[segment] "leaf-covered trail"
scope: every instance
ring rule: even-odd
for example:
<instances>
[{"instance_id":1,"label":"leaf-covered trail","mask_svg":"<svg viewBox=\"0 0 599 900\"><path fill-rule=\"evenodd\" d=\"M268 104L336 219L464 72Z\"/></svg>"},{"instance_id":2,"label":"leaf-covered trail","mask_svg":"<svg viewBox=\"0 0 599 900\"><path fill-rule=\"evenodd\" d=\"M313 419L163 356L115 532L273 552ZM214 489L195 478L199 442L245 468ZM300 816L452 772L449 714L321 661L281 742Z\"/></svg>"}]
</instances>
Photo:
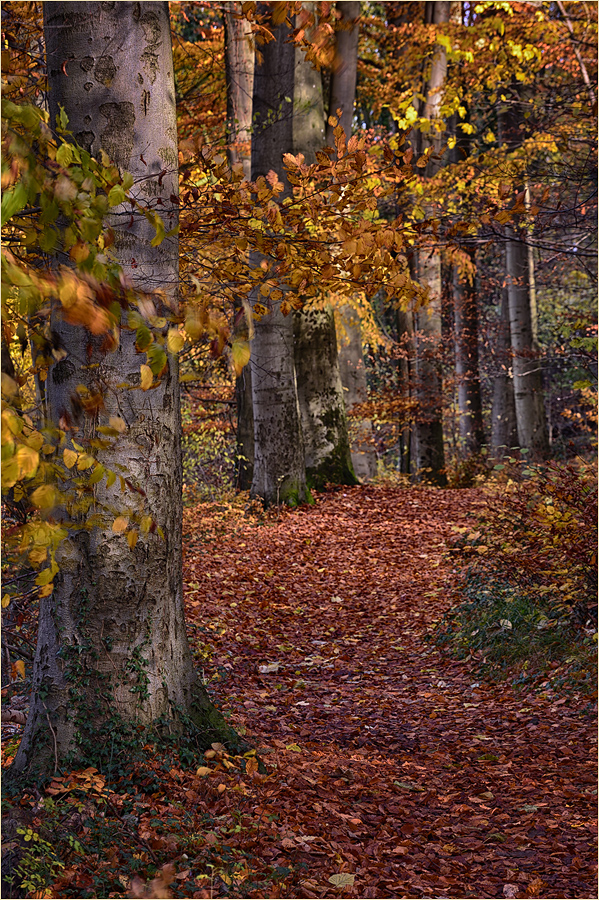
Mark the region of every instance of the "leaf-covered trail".
<instances>
[{"instance_id":1,"label":"leaf-covered trail","mask_svg":"<svg viewBox=\"0 0 599 900\"><path fill-rule=\"evenodd\" d=\"M446 610L453 572L445 551L452 525L466 524L466 517L482 501L478 491L403 490L368 486L323 495L312 509L271 513L262 524L233 517L214 518L214 507L189 509L186 514L186 592L192 639L216 648L204 671L219 702L258 748L270 774L241 777L215 802L243 813L238 845L255 856L256 872L264 863L300 872L281 885L281 896L428 897L492 897L511 896L595 897L596 819L595 761L596 733L584 699L558 699L552 692L523 694L505 685L478 684L472 664L453 661L427 638L427 627ZM340 874L353 875L353 885L336 886L329 878ZM205 543L207 528L217 539Z\"/></svg>"}]
</instances>

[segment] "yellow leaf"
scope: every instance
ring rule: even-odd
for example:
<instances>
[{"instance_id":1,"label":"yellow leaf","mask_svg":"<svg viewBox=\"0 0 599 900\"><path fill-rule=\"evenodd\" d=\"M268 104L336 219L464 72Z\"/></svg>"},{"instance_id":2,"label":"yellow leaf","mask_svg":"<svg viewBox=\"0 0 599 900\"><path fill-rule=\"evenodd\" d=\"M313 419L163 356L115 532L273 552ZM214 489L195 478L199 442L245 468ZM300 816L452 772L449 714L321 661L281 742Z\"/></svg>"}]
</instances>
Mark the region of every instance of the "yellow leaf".
<instances>
[{"instance_id":1,"label":"yellow leaf","mask_svg":"<svg viewBox=\"0 0 599 900\"><path fill-rule=\"evenodd\" d=\"M125 531L128 525L128 518L122 516L118 516L114 521L112 527L112 531L116 533L121 533Z\"/></svg>"},{"instance_id":2,"label":"yellow leaf","mask_svg":"<svg viewBox=\"0 0 599 900\"><path fill-rule=\"evenodd\" d=\"M108 472L108 473L106 481L106 486L109 488L113 485L116 480L116 473L112 470Z\"/></svg>"},{"instance_id":3,"label":"yellow leaf","mask_svg":"<svg viewBox=\"0 0 599 900\"><path fill-rule=\"evenodd\" d=\"M250 346L248 341L240 340L234 340L232 346L231 351L231 355L236 376L239 376L243 368L250 361Z\"/></svg>"},{"instance_id":4,"label":"yellow leaf","mask_svg":"<svg viewBox=\"0 0 599 900\"><path fill-rule=\"evenodd\" d=\"M19 677L24 680L25 676L25 664L23 660L17 660L13 665L13 670L16 674L15 677Z\"/></svg>"},{"instance_id":5,"label":"yellow leaf","mask_svg":"<svg viewBox=\"0 0 599 900\"><path fill-rule=\"evenodd\" d=\"M49 596L52 592L54 588L53 584L51 583L42 587L41 587L38 593L39 597L44 597Z\"/></svg>"},{"instance_id":6,"label":"yellow leaf","mask_svg":"<svg viewBox=\"0 0 599 900\"><path fill-rule=\"evenodd\" d=\"M137 531L128 531L126 535L127 542L130 548L130 549L134 549L135 546L138 540L138 536L139 536Z\"/></svg>"},{"instance_id":7,"label":"yellow leaf","mask_svg":"<svg viewBox=\"0 0 599 900\"><path fill-rule=\"evenodd\" d=\"M99 483L103 477L105 473L104 467L101 464L97 464L93 472L88 480L88 485L93 485Z\"/></svg>"},{"instance_id":8,"label":"yellow leaf","mask_svg":"<svg viewBox=\"0 0 599 900\"><path fill-rule=\"evenodd\" d=\"M27 446L20 446L15 454L19 470L18 480L25 478L30 478L34 476L37 470L39 463L39 454L37 450Z\"/></svg>"},{"instance_id":9,"label":"yellow leaf","mask_svg":"<svg viewBox=\"0 0 599 900\"><path fill-rule=\"evenodd\" d=\"M346 873L339 873L331 876L328 880L329 882L338 887L353 886L355 878L354 874Z\"/></svg>"},{"instance_id":10,"label":"yellow leaf","mask_svg":"<svg viewBox=\"0 0 599 900\"><path fill-rule=\"evenodd\" d=\"M54 507L56 500L56 493L55 488L51 485L42 485L32 493L30 499L38 509L48 510Z\"/></svg>"},{"instance_id":11,"label":"yellow leaf","mask_svg":"<svg viewBox=\"0 0 599 900\"><path fill-rule=\"evenodd\" d=\"M77 463L77 468L79 471L83 471L91 467L95 464L94 458L90 454L84 453L79 455Z\"/></svg>"},{"instance_id":12,"label":"yellow leaf","mask_svg":"<svg viewBox=\"0 0 599 900\"><path fill-rule=\"evenodd\" d=\"M115 430L120 433L124 433L127 429L127 425L123 419L117 416L109 416L109 426Z\"/></svg>"},{"instance_id":13,"label":"yellow leaf","mask_svg":"<svg viewBox=\"0 0 599 900\"><path fill-rule=\"evenodd\" d=\"M142 516L140 523L140 530L142 534L148 534L150 530L152 523L152 516Z\"/></svg>"},{"instance_id":14,"label":"yellow leaf","mask_svg":"<svg viewBox=\"0 0 599 900\"><path fill-rule=\"evenodd\" d=\"M78 456L77 452L67 448L63 452L63 458L65 465L68 469L71 469L77 460Z\"/></svg>"},{"instance_id":15,"label":"yellow leaf","mask_svg":"<svg viewBox=\"0 0 599 900\"><path fill-rule=\"evenodd\" d=\"M151 386L153 382L153 375L152 371L148 365L142 364L140 368L141 378L141 386L142 390L147 391Z\"/></svg>"},{"instance_id":16,"label":"yellow leaf","mask_svg":"<svg viewBox=\"0 0 599 900\"><path fill-rule=\"evenodd\" d=\"M196 774L199 776L206 776L210 774L212 770L211 768L204 766L202 766L197 769Z\"/></svg>"},{"instance_id":17,"label":"yellow leaf","mask_svg":"<svg viewBox=\"0 0 599 900\"><path fill-rule=\"evenodd\" d=\"M185 341L184 337L178 329L170 328L167 337L167 346L170 353L175 354L179 352L183 348Z\"/></svg>"},{"instance_id":18,"label":"yellow leaf","mask_svg":"<svg viewBox=\"0 0 599 900\"><path fill-rule=\"evenodd\" d=\"M6 594L2 596L2 600L1 602L2 608L6 608L10 605L11 599L9 595Z\"/></svg>"}]
</instances>

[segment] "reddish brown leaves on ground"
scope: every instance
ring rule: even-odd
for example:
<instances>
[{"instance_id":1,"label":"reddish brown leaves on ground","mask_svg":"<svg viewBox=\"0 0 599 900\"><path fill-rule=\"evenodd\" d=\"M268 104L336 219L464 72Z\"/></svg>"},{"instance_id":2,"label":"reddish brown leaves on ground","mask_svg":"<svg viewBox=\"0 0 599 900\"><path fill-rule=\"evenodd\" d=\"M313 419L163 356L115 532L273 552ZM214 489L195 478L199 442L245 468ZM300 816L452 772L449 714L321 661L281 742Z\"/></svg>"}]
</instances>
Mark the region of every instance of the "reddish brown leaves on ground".
<instances>
[{"instance_id":1,"label":"reddish brown leaves on ground","mask_svg":"<svg viewBox=\"0 0 599 900\"><path fill-rule=\"evenodd\" d=\"M321 496L314 507L239 520L228 509L203 506L186 511L186 559L187 605L191 637L204 659L204 673L219 703L257 748L269 771L267 777L235 760L198 780L211 788L214 814L235 815L243 827L225 838L229 848L238 846L252 863L229 887L238 896L265 896L245 889L266 864L293 870L269 896L438 897L595 897L596 824L595 725L582 698L518 692L510 686L481 683L470 663L458 663L436 648L426 630L446 611L456 576L444 550L453 525L459 525L481 500L478 491L404 490L362 486ZM202 521L218 531L218 539L206 544ZM187 786L188 804L202 806L199 794Z\"/></svg>"}]
</instances>

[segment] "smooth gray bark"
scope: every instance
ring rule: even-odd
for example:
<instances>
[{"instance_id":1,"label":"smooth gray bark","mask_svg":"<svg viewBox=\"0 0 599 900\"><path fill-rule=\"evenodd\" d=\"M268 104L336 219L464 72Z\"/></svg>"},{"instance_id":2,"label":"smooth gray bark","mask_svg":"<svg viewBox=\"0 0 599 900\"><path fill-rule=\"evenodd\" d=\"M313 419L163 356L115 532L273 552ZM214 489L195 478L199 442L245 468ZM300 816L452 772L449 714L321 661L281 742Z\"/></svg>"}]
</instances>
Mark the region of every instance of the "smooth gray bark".
<instances>
[{"instance_id":1,"label":"smooth gray bark","mask_svg":"<svg viewBox=\"0 0 599 900\"><path fill-rule=\"evenodd\" d=\"M509 316L507 290L503 288L499 319L494 344L494 369L492 379L493 389L491 415L491 446L493 458L501 459L518 447L512 368Z\"/></svg>"},{"instance_id":2,"label":"smooth gray bark","mask_svg":"<svg viewBox=\"0 0 599 900\"><path fill-rule=\"evenodd\" d=\"M227 152L230 165L242 164L245 179L251 179L251 136L254 71L255 59L250 26L246 19L238 16L241 10L241 2L226 3L224 16L225 26L225 71L227 90ZM250 490L253 477L254 441L254 428L252 406L251 367L247 364L236 379L235 389L237 412L237 442L236 483L239 490ZM234 331L236 335L249 333L242 303L236 303L234 309Z\"/></svg>"},{"instance_id":3,"label":"smooth gray bark","mask_svg":"<svg viewBox=\"0 0 599 900\"><path fill-rule=\"evenodd\" d=\"M155 389L140 391L140 364L145 358L135 351L135 334L123 329L116 351L104 354L87 330L63 323L58 312L52 324L68 355L49 370L48 403L53 422L70 423L70 437L90 436L113 415L121 416L128 428L113 450L98 453L106 467L123 466L124 473L145 490L147 507L165 535L141 534L133 550L122 535L112 532L112 517L102 526L86 527L86 514L70 513L71 534L61 547L55 591L40 603L38 646L34 664L32 702L23 739L13 765L15 772L42 773L67 759L101 757L121 723L146 725L164 718L180 731L190 718L201 730L205 745L231 732L211 704L195 673L186 635L182 590L180 418L177 359L169 357L167 369ZM177 225L177 206L169 197L178 193L178 166L173 71L167 3L53 3L44 5L44 25L48 58L51 119L62 104L77 140L95 155L103 148L120 167L133 173L138 202L158 206L167 231ZM157 313L167 316L176 311L178 283L178 239L170 236L157 248L149 246L154 228L126 204L112 213L117 258L136 289L147 293L159 288L167 295L162 310L156 300ZM95 416L80 415L73 401L78 384L102 391L106 408ZM96 487L97 496L118 511L124 500L116 488Z\"/></svg>"},{"instance_id":4,"label":"smooth gray bark","mask_svg":"<svg viewBox=\"0 0 599 900\"><path fill-rule=\"evenodd\" d=\"M536 324L534 320L534 287L531 295L531 260L524 230L519 232L514 225L507 225L505 229L506 245L505 259L507 298L508 302L515 406L519 444L521 449L529 450L531 460L540 461L549 456L549 443L547 421L544 404L541 364L535 338ZM499 117L500 139L509 151L516 150L522 145L522 132L521 128L522 86L513 82L510 101L501 109ZM515 191L526 198L526 184L515 185Z\"/></svg>"},{"instance_id":5,"label":"smooth gray bark","mask_svg":"<svg viewBox=\"0 0 599 900\"><path fill-rule=\"evenodd\" d=\"M334 312L330 305L305 307L294 314L294 350L298 395L306 462L306 474L309 485L320 489L327 483L355 484L357 480L353 471L343 390L339 370ZM312 66L301 49L296 48L293 132L293 153L303 153L307 164L316 162L316 152L324 147L325 122L321 73ZM314 10L315 4L308 4Z\"/></svg>"},{"instance_id":6,"label":"smooth gray bark","mask_svg":"<svg viewBox=\"0 0 599 900\"><path fill-rule=\"evenodd\" d=\"M356 0L347 0L336 5L341 14L340 25L342 26L336 33L337 48L334 69L331 75L329 103L328 111L330 116L336 117L338 108L343 110L339 122L348 140L351 135L357 78L357 60L358 54L360 3ZM326 144L335 147L334 127L327 120L326 133Z\"/></svg>"},{"instance_id":7,"label":"smooth gray bark","mask_svg":"<svg viewBox=\"0 0 599 900\"><path fill-rule=\"evenodd\" d=\"M295 374L293 347L293 316L283 316L279 301L271 304L269 313L256 322L254 338L251 342L251 372L254 427L254 465L251 495L262 499L266 504L301 503L307 499L304 452ZM252 139L251 160L253 181L273 170L286 187L284 193L279 195L280 202L292 193L282 165L282 156L293 148L293 105L295 58L293 45L286 42L291 31L284 23L272 28L276 39L258 48L263 60L256 57L253 103L254 130ZM249 260L253 267L259 267L264 257L254 250ZM264 13L271 9L270 4L258 4L258 11Z\"/></svg>"},{"instance_id":8,"label":"smooth gray bark","mask_svg":"<svg viewBox=\"0 0 599 900\"><path fill-rule=\"evenodd\" d=\"M416 277L420 284L428 290L430 299L427 308L415 311L414 322L416 355L415 362L415 397L418 407L412 433L411 463L413 475L417 480L424 479L441 485L446 484L442 410L443 406L440 356L442 341L441 287L441 260L436 248L421 247L417 252ZM429 77L424 89L425 101L421 104L420 115L430 120L438 119L447 69L446 51L443 46L437 44L431 65ZM425 19L434 24L448 23L451 3L444 2L425 3ZM418 153L429 147L439 150L444 136L435 130L419 136L416 142ZM433 177L439 169L440 161L430 159L425 171L425 177Z\"/></svg>"},{"instance_id":9,"label":"smooth gray bark","mask_svg":"<svg viewBox=\"0 0 599 900\"><path fill-rule=\"evenodd\" d=\"M350 412L354 406L365 403L368 398L366 375L363 354L361 328L359 316L355 309L348 304L340 309L338 314L341 324L339 331L338 357L341 380L343 385L346 409ZM377 459L374 445L371 419L356 416L351 419L350 424L351 456L354 472L359 479L370 480L377 474Z\"/></svg>"},{"instance_id":10,"label":"smooth gray bark","mask_svg":"<svg viewBox=\"0 0 599 900\"><path fill-rule=\"evenodd\" d=\"M532 460L541 461L549 457L549 443L543 391L541 363L534 344L529 285L529 261L526 243L520 239L513 229L508 227L505 232L508 239L506 246L506 275L512 354L514 393L518 436L520 447L528 449Z\"/></svg>"}]
</instances>

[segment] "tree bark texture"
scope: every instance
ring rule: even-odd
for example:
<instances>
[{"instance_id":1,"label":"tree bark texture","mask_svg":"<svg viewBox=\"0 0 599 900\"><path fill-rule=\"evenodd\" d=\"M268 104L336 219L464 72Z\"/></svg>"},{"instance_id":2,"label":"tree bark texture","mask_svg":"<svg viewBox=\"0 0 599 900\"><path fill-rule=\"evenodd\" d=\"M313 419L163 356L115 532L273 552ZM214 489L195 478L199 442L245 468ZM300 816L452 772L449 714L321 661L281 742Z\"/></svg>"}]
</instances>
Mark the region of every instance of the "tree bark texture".
<instances>
[{"instance_id":1,"label":"tree bark texture","mask_svg":"<svg viewBox=\"0 0 599 900\"><path fill-rule=\"evenodd\" d=\"M549 441L543 391L541 365L535 338L536 325L533 307L535 303L534 288L531 296L530 265L531 261L525 231L519 232L514 225L505 225L506 247L505 261L507 294L509 314L514 392L519 448L529 450L531 460L540 461L549 456ZM507 146L508 151L517 150L522 144L521 116L522 96L522 86L513 81L510 102L500 110L499 127L501 142ZM515 191L526 198L526 184L516 186Z\"/></svg>"},{"instance_id":2,"label":"tree bark texture","mask_svg":"<svg viewBox=\"0 0 599 900\"><path fill-rule=\"evenodd\" d=\"M304 502L308 497L306 485L304 453L295 374L293 346L293 316L283 316L279 303L273 303L269 313L256 322L254 338L251 342L251 373L254 426L254 466L251 496L260 498L267 504L287 503L293 505ZM293 148L293 105L295 58L293 45L286 42L291 31L284 23L273 28L275 40L259 47L261 60L256 56L253 103L254 128L251 155L253 181L273 170L286 187L284 193L279 195L279 201L292 194L282 163L282 155ZM251 267L259 268L263 258L261 254L253 251L250 258ZM270 12L270 4L258 4L258 12Z\"/></svg>"},{"instance_id":3,"label":"tree bark texture","mask_svg":"<svg viewBox=\"0 0 599 900\"><path fill-rule=\"evenodd\" d=\"M443 404L440 358L442 338L441 283L441 255L434 249L423 247L418 250L416 265L418 282L429 291L430 300L427 308L416 311L414 317L416 357L415 362L415 396L418 406L412 433L411 459L413 476L417 480L424 479L441 485L446 484L442 410ZM442 45L436 45L428 80L423 93L427 99L421 104L420 116L430 120L438 119L447 67L446 51ZM425 4L425 19L437 25L449 21L450 3L444 1ZM441 147L443 133L431 130L430 134L420 134L416 142L420 153L431 145L435 151ZM433 177L439 169L440 161L430 159L425 171L425 177Z\"/></svg>"},{"instance_id":4,"label":"tree bark texture","mask_svg":"<svg viewBox=\"0 0 599 900\"><path fill-rule=\"evenodd\" d=\"M336 6L341 13L340 28L336 33L337 48L333 72L331 76L328 115L336 117L338 108L343 110L339 122L345 133L347 141L351 137L357 78L357 60L358 54L360 3L356 0L346 0ZM326 145L335 147L334 128L327 120L326 135Z\"/></svg>"},{"instance_id":5,"label":"tree bark texture","mask_svg":"<svg viewBox=\"0 0 599 900\"><path fill-rule=\"evenodd\" d=\"M57 314L52 324L68 356L49 369L48 400L52 421L71 421L71 437L90 436L113 415L119 415L128 425L113 451L105 451L98 457L105 466L118 467L145 490L148 510L165 535L142 534L132 550L123 535L112 532L112 517L104 524L88 528L83 514L61 547L55 591L40 603L38 646L34 664L32 702L24 735L13 765L16 772L41 773L66 760L100 758L124 723L145 725L165 718L180 730L191 720L199 727L204 745L232 734L209 700L194 670L185 629L182 586L181 539L182 518L179 390L177 360L169 356L168 367L155 390L140 391L140 356L135 349L135 333L122 329L118 349L104 354L86 329L64 324ZM178 164L173 72L167 3L56 2L44 5L44 27L48 57L51 121L62 104L76 139L93 155L104 149L120 168L133 173L138 202L159 207L167 232L177 224L177 208L169 197L178 193ZM147 293L160 288L167 297L160 315L176 310L178 282L178 238L167 237L158 248L149 246L154 231L143 215L131 215L128 203L111 214L118 260L136 289ZM97 416L80 416L73 402L79 383L103 393L105 409ZM97 486L98 495L118 513L123 501L119 491Z\"/></svg>"},{"instance_id":6,"label":"tree bark texture","mask_svg":"<svg viewBox=\"0 0 599 900\"><path fill-rule=\"evenodd\" d=\"M548 432L544 402L541 364L534 345L529 289L529 261L526 243L519 239L511 227L507 227L506 262L506 275L512 354L513 383L519 447L529 449L531 460L542 461L549 456Z\"/></svg>"},{"instance_id":7,"label":"tree bark texture","mask_svg":"<svg viewBox=\"0 0 599 900\"><path fill-rule=\"evenodd\" d=\"M328 305L323 307L306 307L294 314L294 350L298 395L306 462L306 475L309 486L321 489L326 483L355 484L357 480L353 471L343 390L339 370L335 321L333 309ZM321 73L312 66L301 49L295 48L295 83L293 129L293 153L303 153L308 165L316 161L316 152L324 147L325 122Z\"/></svg>"},{"instance_id":8,"label":"tree bark texture","mask_svg":"<svg viewBox=\"0 0 599 900\"><path fill-rule=\"evenodd\" d=\"M478 313L475 283L461 282L457 270L454 266L452 286L454 317L456 374L458 392L459 428L462 451L467 457L479 453L485 442L483 422L478 347ZM469 253L474 262L475 253L472 248Z\"/></svg>"},{"instance_id":9,"label":"tree bark texture","mask_svg":"<svg viewBox=\"0 0 599 900\"><path fill-rule=\"evenodd\" d=\"M251 34L251 29L246 19L238 16L241 11L241 2L233 2L225 5L224 21L225 25L225 70L227 93L227 152L230 165L242 164L245 179L251 179L251 139L253 90L255 57ZM236 379L235 389L237 413L237 434L236 487L241 490L250 490L253 477L254 441L254 429L252 405L251 368L247 364ZM235 329L236 333L247 330L248 324L245 320L243 305L239 302L234 305Z\"/></svg>"},{"instance_id":10,"label":"tree bark texture","mask_svg":"<svg viewBox=\"0 0 599 900\"><path fill-rule=\"evenodd\" d=\"M491 448L494 459L501 459L509 455L512 450L518 447L512 368L509 315L507 289L503 288L500 313L495 339L494 354L494 373L492 379L493 389L491 415Z\"/></svg>"},{"instance_id":11,"label":"tree bark texture","mask_svg":"<svg viewBox=\"0 0 599 900\"><path fill-rule=\"evenodd\" d=\"M338 311L340 321L338 355L341 380L343 385L346 410L350 411L356 405L365 403L368 397L365 365L363 357L361 329L359 316L355 309L348 304ZM351 458L354 472L359 479L370 480L377 474L377 459L373 439L372 422L369 418L354 417L350 423Z\"/></svg>"}]
</instances>

